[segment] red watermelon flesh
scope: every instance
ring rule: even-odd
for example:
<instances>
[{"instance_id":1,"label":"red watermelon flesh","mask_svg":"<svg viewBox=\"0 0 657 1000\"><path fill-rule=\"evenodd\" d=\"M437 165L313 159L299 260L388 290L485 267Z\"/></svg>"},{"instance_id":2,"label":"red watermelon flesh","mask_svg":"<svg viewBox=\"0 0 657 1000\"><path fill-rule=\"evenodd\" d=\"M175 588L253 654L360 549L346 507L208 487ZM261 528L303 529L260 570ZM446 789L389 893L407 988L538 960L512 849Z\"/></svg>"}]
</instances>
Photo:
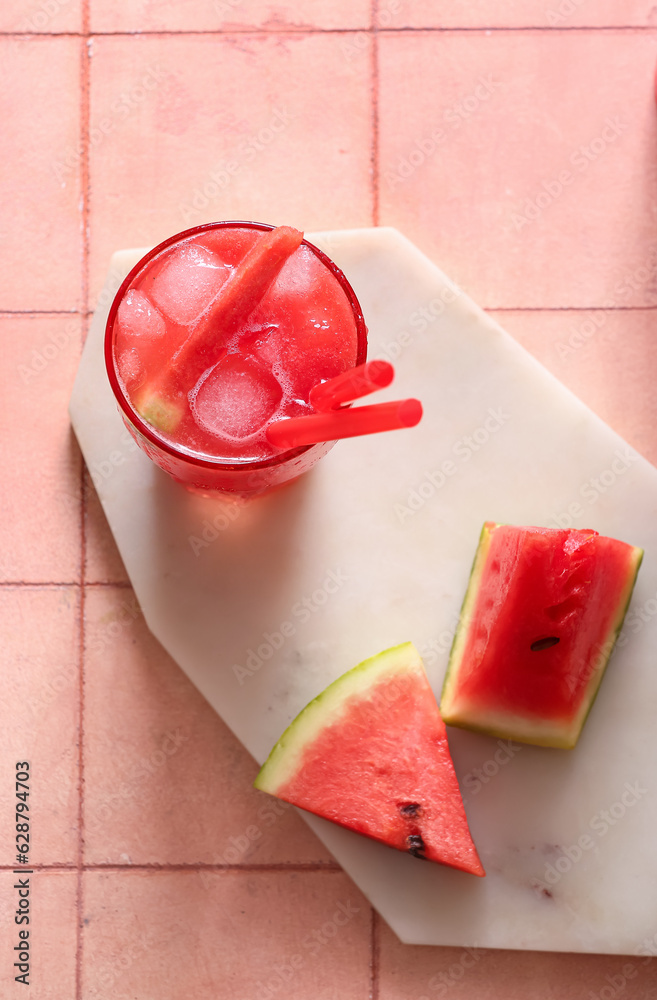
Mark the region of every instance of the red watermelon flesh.
<instances>
[{"instance_id":1,"label":"red watermelon flesh","mask_svg":"<svg viewBox=\"0 0 657 1000\"><path fill-rule=\"evenodd\" d=\"M306 810L409 854L481 876L485 874L469 831L460 791L449 751L444 724L417 650L408 642L371 658L339 678L300 713L273 749L255 782L257 787Z\"/></svg>"},{"instance_id":2,"label":"red watermelon flesh","mask_svg":"<svg viewBox=\"0 0 657 1000\"><path fill-rule=\"evenodd\" d=\"M625 615L642 556L642 550L590 530L564 530L489 524L484 526L449 663L440 708L447 723L525 742L567 748L575 745L594 698Z\"/></svg>"}]
</instances>

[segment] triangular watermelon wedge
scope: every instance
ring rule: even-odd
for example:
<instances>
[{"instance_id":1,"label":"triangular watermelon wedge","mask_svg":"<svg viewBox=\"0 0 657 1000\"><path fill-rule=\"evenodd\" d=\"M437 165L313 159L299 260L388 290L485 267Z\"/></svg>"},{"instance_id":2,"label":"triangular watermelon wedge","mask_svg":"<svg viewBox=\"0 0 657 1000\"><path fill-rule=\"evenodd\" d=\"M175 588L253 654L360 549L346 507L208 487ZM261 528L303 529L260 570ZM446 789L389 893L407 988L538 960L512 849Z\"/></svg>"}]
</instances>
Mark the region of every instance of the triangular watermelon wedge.
<instances>
[{"instance_id":1,"label":"triangular watermelon wedge","mask_svg":"<svg viewBox=\"0 0 657 1000\"><path fill-rule=\"evenodd\" d=\"M278 741L255 781L256 787L306 810L409 854L480 876L486 875L471 837L447 741L445 726L416 648L409 642L385 651L345 673L303 709Z\"/></svg>"}]
</instances>

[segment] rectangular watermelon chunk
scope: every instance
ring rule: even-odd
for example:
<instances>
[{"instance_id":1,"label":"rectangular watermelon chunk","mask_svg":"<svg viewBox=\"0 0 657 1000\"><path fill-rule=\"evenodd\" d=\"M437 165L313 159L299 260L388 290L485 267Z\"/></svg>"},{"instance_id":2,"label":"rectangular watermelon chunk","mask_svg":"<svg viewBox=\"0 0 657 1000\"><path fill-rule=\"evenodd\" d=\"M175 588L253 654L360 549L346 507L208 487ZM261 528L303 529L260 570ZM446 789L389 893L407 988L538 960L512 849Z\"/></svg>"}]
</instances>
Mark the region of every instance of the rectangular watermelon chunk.
<instances>
[{"instance_id":1,"label":"rectangular watermelon chunk","mask_svg":"<svg viewBox=\"0 0 657 1000\"><path fill-rule=\"evenodd\" d=\"M471 837L447 741L445 726L416 648L409 642L382 652L344 674L302 710L278 741L255 781L256 787L310 812L421 859L437 862L480 876L486 875Z\"/></svg>"},{"instance_id":2,"label":"rectangular watermelon chunk","mask_svg":"<svg viewBox=\"0 0 657 1000\"><path fill-rule=\"evenodd\" d=\"M625 617L644 550L588 530L565 530L504 525L487 522L483 528L451 653L441 699L441 713L446 723L525 743L558 748L575 747Z\"/></svg>"},{"instance_id":3,"label":"rectangular watermelon chunk","mask_svg":"<svg viewBox=\"0 0 657 1000\"><path fill-rule=\"evenodd\" d=\"M196 320L187 339L170 359L167 366L141 388L135 404L140 415L155 427L169 434L174 433L184 416L187 397L203 373L221 358L227 335L242 325L257 306L290 257L299 247L303 239L303 233L291 227L282 226L263 231L218 291L203 313Z\"/></svg>"}]
</instances>

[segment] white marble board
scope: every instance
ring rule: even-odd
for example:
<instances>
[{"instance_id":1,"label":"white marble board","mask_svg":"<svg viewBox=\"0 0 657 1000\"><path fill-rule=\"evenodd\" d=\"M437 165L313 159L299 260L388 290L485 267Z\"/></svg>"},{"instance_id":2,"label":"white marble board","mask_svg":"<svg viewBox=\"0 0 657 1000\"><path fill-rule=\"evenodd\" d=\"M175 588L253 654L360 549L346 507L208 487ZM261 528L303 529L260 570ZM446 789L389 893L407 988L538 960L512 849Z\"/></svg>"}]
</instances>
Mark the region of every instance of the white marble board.
<instances>
[{"instance_id":1,"label":"white marble board","mask_svg":"<svg viewBox=\"0 0 657 1000\"><path fill-rule=\"evenodd\" d=\"M419 396L426 416L416 429L341 442L310 474L284 490L237 507L189 494L153 466L132 444L122 424L105 375L101 339L113 291L144 250L116 253L89 334L71 400L71 420L149 627L256 759L261 762L294 715L331 681L365 657L411 638L422 652L434 690L439 695L454 626L482 521L588 527L646 548L621 648L617 648L577 750L506 749L494 739L457 730L448 733L473 835L488 873L484 880L408 857L304 813L311 826L402 940L406 943L632 954L657 932L656 765L657 472L452 284L419 250L394 229L380 228L309 235L343 268L360 299L370 332L370 357L387 357L395 363L397 379L378 399Z\"/></svg>"}]
</instances>

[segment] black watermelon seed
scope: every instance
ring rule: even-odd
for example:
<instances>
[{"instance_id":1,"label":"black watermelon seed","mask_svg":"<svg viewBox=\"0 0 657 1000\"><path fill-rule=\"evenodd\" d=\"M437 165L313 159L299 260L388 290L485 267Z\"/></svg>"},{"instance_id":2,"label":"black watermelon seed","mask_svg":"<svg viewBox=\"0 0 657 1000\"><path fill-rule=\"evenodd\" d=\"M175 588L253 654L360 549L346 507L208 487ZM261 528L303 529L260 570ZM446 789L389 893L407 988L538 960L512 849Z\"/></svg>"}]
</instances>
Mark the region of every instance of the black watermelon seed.
<instances>
[{"instance_id":1,"label":"black watermelon seed","mask_svg":"<svg viewBox=\"0 0 657 1000\"><path fill-rule=\"evenodd\" d=\"M547 637L536 640L530 646L531 651L541 651L552 647L560 642L560 638L555 636Z\"/></svg>"},{"instance_id":2,"label":"black watermelon seed","mask_svg":"<svg viewBox=\"0 0 657 1000\"><path fill-rule=\"evenodd\" d=\"M401 804L398 807L402 816L409 817L415 817L420 813L421 807L419 803L413 802Z\"/></svg>"},{"instance_id":3,"label":"black watermelon seed","mask_svg":"<svg viewBox=\"0 0 657 1000\"><path fill-rule=\"evenodd\" d=\"M423 853L425 850L425 845L421 836L417 834L412 834L407 837L408 852L412 855L418 858L424 859Z\"/></svg>"}]
</instances>

